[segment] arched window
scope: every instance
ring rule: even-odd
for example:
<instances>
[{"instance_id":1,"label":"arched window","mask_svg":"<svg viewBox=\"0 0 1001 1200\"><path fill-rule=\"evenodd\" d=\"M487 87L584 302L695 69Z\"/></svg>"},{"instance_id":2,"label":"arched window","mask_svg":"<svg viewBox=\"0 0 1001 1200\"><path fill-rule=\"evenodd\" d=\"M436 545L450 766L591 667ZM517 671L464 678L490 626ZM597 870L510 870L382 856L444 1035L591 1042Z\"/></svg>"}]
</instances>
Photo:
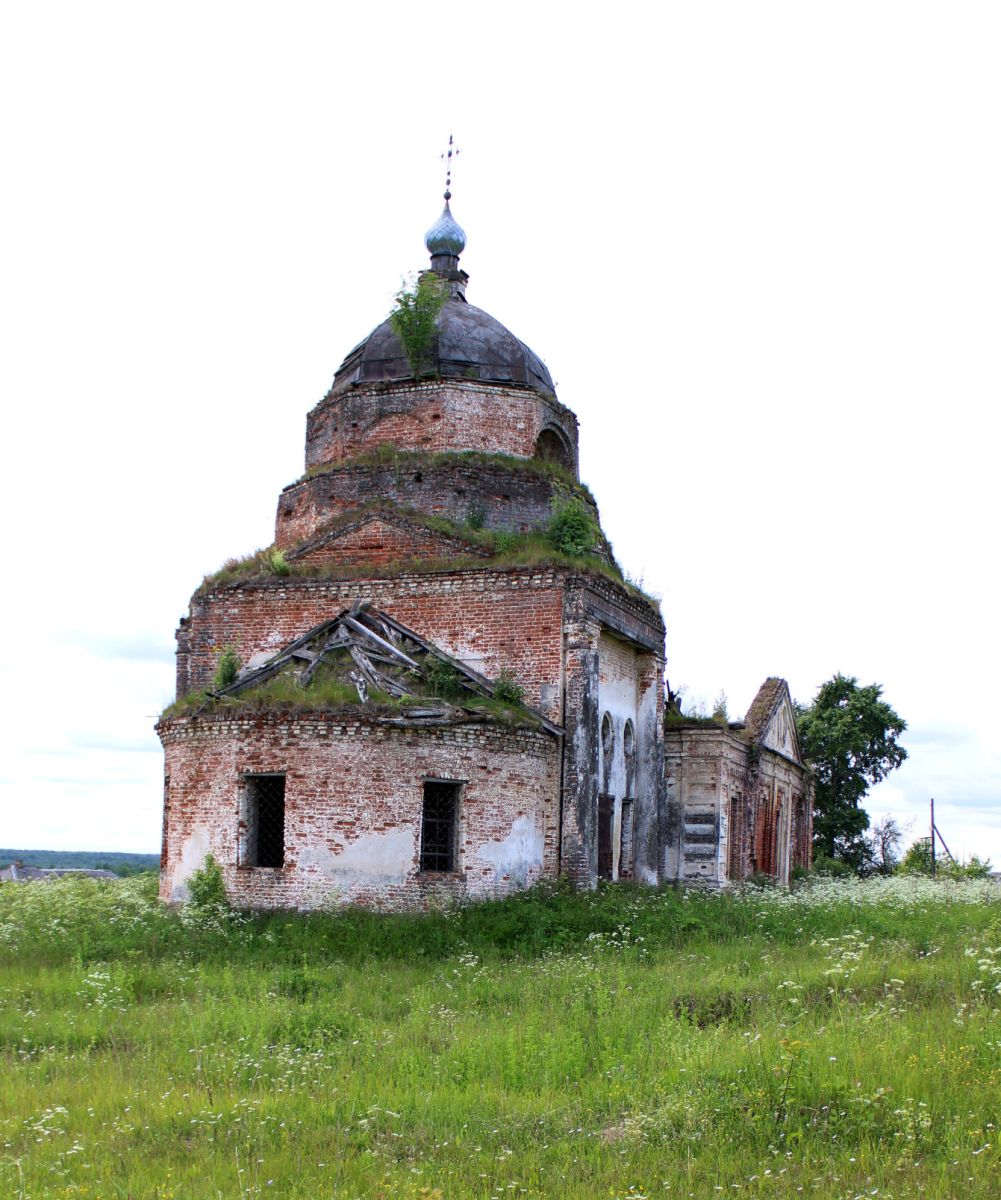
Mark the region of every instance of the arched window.
<instances>
[{"instance_id":1,"label":"arched window","mask_svg":"<svg viewBox=\"0 0 1001 1200\"><path fill-rule=\"evenodd\" d=\"M623 750L625 759L628 765L630 763L635 752L635 734L632 720L626 720L623 732Z\"/></svg>"},{"instance_id":2,"label":"arched window","mask_svg":"<svg viewBox=\"0 0 1001 1200\"><path fill-rule=\"evenodd\" d=\"M601 729L601 742L603 755L607 761L612 752L613 734L612 723L610 715L607 711L602 718Z\"/></svg>"}]
</instances>

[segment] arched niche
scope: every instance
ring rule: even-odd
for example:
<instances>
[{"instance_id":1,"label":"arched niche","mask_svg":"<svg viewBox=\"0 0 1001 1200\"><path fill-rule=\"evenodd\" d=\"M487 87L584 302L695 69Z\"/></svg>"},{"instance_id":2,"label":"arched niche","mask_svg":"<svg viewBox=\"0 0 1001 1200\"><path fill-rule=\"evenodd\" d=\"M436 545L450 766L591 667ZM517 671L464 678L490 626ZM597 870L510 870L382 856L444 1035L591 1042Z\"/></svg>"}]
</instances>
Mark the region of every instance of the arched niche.
<instances>
[{"instance_id":1,"label":"arched niche","mask_svg":"<svg viewBox=\"0 0 1001 1200\"><path fill-rule=\"evenodd\" d=\"M564 434L556 428L549 426L541 431L535 443L534 458L555 463L572 474L576 474L576 469L573 452Z\"/></svg>"}]
</instances>

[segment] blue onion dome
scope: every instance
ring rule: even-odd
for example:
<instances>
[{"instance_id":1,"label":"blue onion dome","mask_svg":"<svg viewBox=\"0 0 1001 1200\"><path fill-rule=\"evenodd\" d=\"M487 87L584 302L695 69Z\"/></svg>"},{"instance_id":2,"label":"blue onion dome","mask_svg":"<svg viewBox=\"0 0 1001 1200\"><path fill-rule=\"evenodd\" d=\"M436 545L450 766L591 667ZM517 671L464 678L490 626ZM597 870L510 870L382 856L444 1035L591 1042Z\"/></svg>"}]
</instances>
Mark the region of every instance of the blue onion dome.
<instances>
[{"instance_id":1,"label":"blue onion dome","mask_svg":"<svg viewBox=\"0 0 1001 1200\"><path fill-rule=\"evenodd\" d=\"M432 256L447 256L458 257L464 249L467 236L452 216L449 205L450 194L446 191L444 208L440 217L425 234L426 247Z\"/></svg>"}]
</instances>

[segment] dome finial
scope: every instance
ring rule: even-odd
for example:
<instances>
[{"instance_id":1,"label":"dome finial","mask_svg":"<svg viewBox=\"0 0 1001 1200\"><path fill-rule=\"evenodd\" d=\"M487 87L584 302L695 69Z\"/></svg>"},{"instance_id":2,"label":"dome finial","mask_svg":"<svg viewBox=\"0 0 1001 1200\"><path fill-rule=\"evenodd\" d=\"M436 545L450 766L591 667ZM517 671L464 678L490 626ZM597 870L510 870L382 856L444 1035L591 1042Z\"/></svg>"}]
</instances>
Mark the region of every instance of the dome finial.
<instances>
[{"instance_id":1,"label":"dome finial","mask_svg":"<svg viewBox=\"0 0 1001 1200\"><path fill-rule=\"evenodd\" d=\"M461 152L454 146L454 137L450 134L447 149L440 155L446 166L445 190L444 195L445 205L440 217L425 235L425 243L432 259L432 268L438 270L454 270L466 243L465 233L455 220L450 212L452 159Z\"/></svg>"},{"instance_id":2,"label":"dome finial","mask_svg":"<svg viewBox=\"0 0 1001 1200\"><path fill-rule=\"evenodd\" d=\"M446 165L446 178L444 198L446 202L450 200L451 196L450 187L451 179L452 161L453 155L457 157L461 152L458 148L453 149L453 135L450 133L448 145L446 151L440 156Z\"/></svg>"}]
</instances>

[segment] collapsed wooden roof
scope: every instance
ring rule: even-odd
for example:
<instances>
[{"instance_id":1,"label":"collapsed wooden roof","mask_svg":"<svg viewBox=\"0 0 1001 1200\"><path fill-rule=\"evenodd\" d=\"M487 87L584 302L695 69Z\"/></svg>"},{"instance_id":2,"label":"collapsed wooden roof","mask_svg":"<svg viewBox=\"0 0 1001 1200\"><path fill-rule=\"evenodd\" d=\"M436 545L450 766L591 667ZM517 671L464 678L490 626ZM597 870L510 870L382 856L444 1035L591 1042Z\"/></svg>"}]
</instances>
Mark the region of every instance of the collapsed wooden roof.
<instances>
[{"instance_id":1,"label":"collapsed wooden roof","mask_svg":"<svg viewBox=\"0 0 1001 1200\"><path fill-rule=\"evenodd\" d=\"M286 675L305 694L325 677L339 679L353 688L360 704L389 700L401 704L400 716L380 716L388 724L448 724L471 718L486 719L489 714L475 707L475 698L494 699L497 683L450 656L383 612L365 603L358 603L332 619L319 624L278 652L260 667L243 672L233 683L209 694L212 699L238 698ZM535 710L516 705L548 732L559 735L562 730Z\"/></svg>"}]
</instances>

